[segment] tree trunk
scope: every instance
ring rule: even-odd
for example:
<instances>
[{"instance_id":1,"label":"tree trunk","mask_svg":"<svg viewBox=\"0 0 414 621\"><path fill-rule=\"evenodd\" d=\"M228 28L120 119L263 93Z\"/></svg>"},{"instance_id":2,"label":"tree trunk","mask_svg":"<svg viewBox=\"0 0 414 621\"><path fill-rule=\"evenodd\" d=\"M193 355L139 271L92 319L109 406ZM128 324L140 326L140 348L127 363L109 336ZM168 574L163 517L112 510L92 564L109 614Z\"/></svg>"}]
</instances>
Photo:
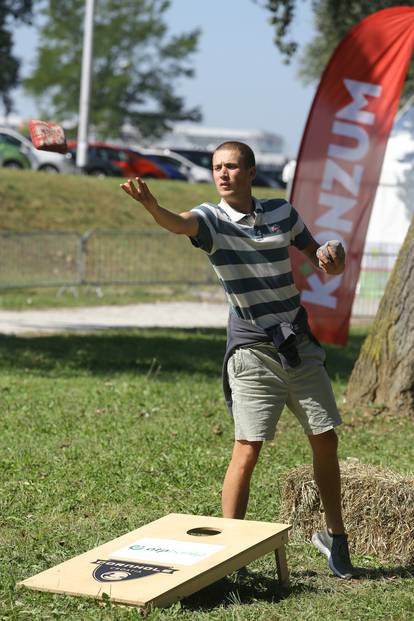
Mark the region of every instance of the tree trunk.
<instances>
[{"instance_id":1,"label":"tree trunk","mask_svg":"<svg viewBox=\"0 0 414 621\"><path fill-rule=\"evenodd\" d=\"M414 220L413 220L387 285L376 316L353 370L347 387L347 403L351 406L365 406L371 404L387 408L395 412L414 415Z\"/></svg>"}]
</instances>

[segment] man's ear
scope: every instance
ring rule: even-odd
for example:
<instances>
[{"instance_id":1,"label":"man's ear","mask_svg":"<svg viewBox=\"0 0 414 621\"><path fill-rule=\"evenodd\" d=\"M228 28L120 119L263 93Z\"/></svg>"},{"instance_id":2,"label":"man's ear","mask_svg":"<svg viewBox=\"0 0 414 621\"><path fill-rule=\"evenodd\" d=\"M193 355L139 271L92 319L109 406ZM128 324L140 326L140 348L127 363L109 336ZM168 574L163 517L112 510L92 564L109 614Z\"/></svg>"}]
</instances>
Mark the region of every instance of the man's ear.
<instances>
[{"instance_id":1,"label":"man's ear","mask_svg":"<svg viewBox=\"0 0 414 621\"><path fill-rule=\"evenodd\" d=\"M254 178L255 178L256 174L256 166L254 166L250 168L250 175L252 182Z\"/></svg>"}]
</instances>

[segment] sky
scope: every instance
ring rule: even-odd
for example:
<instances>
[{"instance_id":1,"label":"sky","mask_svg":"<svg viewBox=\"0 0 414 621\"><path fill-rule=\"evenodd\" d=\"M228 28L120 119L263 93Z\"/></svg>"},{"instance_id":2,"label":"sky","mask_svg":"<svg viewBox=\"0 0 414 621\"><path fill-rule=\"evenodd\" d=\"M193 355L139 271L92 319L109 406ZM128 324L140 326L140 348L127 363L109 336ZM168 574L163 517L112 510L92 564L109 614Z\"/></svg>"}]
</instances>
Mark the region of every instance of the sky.
<instances>
[{"instance_id":1,"label":"sky","mask_svg":"<svg viewBox=\"0 0 414 621\"><path fill-rule=\"evenodd\" d=\"M269 12L250 0L172 0L167 16L169 30L173 35L201 28L198 52L192 57L196 77L180 81L177 91L184 98L187 107L200 106L203 116L202 126L241 129L261 129L283 136L286 146L286 155L295 158L317 85L304 86L297 77L298 67L297 59L287 66L273 42L273 28L268 22ZM35 28L19 27L15 32L15 53L22 61L22 76L27 75L35 56L38 38ZM292 34L300 43L300 50L314 36L313 21L309 0L298 0L298 10ZM15 93L16 112L25 118L36 116L36 103L19 88Z\"/></svg>"}]
</instances>

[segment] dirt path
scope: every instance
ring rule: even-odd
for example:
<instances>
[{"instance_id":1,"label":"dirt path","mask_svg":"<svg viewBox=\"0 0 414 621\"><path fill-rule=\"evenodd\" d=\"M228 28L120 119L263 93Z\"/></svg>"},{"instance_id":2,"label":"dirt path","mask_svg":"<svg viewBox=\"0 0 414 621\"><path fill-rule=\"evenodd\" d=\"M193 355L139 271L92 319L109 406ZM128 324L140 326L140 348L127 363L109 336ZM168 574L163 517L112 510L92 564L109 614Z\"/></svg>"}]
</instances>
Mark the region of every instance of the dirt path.
<instances>
[{"instance_id":1,"label":"dirt path","mask_svg":"<svg viewBox=\"0 0 414 621\"><path fill-rule=\"evenodd\" d=\"M74 332L89 332L108 329L121 328L142 328L159 327L170 328L225 327L227 322L227 305L222 303L190 302L165 302L140 304L123 306L102 306L78 308L39 310L29 311L0 311L0 333L17 335Z\"/></svg>"}]
</instances>

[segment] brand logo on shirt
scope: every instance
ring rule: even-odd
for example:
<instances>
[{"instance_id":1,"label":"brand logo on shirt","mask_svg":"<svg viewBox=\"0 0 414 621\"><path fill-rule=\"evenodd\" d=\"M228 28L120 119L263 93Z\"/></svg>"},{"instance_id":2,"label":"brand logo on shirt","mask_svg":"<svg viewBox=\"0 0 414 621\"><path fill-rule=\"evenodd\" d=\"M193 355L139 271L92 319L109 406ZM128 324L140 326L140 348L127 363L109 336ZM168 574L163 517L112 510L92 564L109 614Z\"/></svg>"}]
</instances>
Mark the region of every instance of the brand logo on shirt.
<instances>
[{"instance_id":1,"label":"brand logo on shirt","mask_svg":"<svg viewBox=\"0 0 414 621\"><path fill-rule=\"evenodd\" d=\"M276 224L274 224L270 226L270 230L273 232L278 233L282 232L280 226Z\"/></svg>"}]
</instances>

